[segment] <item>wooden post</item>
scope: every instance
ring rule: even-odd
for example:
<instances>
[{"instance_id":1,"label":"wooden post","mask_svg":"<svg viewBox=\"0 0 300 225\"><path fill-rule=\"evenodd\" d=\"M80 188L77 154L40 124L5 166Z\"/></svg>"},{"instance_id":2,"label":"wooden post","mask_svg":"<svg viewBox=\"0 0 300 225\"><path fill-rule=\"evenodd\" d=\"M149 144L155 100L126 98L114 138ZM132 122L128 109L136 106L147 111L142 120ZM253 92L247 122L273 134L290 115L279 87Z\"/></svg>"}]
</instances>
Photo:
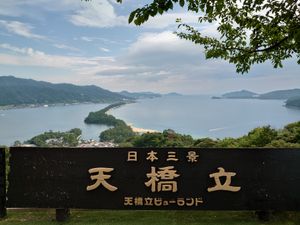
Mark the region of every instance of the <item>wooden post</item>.
<instances>
[{"instance_id":1,"label":"wooden post","mask_svg":"<svg viewBox=\"0 0 300 225\"><path fill-rule=\"evenodd\" d=\"M0 218L2 218L6 216L7 215L6 206L6 164L5 153L5 149L0 149Z\"/></svg>"},{"instance_id":2,"label":"wooden post","mask_svg":"<svg viewBox=\"0 0 300 225\"><path fill-rule=\"evenodd\" d=\"M260 221L268 221L270 220L271 212L267 210L262 210L260 211L256 211L255 213L257 217Z\"/></svg>"},{"instance_id":3,"label":"wooden post","mask_svg":"<svg viewBox=\"0 0 300 225\"><path fill-rule=\"evenodd\" d=\"M56 211L56 221L60 222L64 222L68 220L70 217L70 209L66 208L57 208Z\"/></svg>"}]
</instances>

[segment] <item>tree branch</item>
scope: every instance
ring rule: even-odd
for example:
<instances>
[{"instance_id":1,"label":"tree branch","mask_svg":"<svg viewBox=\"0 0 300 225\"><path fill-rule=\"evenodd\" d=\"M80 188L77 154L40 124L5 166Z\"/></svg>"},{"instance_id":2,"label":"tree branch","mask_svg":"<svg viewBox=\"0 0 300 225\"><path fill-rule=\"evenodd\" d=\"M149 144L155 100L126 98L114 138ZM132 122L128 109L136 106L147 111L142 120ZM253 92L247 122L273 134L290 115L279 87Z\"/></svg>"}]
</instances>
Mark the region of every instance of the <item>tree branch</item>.
<instances>
[{"instance_id":1,"label":"tree branch","mask_svg":"<svg viewBox=\"0 0 300 225\"><path fill-rule=\"evenodd\" d=\"M236 50L245 52L249 53L262 52L266 51L270 51L278 47L283 43L289 39L289 36L286 37L274 44L266 48L262 49L257 49L257 48L253 50L248 50L244 48L224 48L224 50Z\"/></svg>"}]
</instances>

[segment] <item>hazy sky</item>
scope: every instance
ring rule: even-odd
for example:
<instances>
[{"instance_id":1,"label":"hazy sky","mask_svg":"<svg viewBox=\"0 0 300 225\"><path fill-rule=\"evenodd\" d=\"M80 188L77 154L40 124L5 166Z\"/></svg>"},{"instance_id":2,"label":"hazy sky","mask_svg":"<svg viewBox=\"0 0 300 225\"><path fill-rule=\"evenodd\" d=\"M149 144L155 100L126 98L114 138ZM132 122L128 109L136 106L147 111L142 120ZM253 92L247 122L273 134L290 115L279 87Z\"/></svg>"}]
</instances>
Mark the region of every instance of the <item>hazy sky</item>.
<instances>
[{"instance_id":1,"label":"hazy sky","mask_svg":"<svg viewBox=\"0 0 300 225\"><path fill-rule=\"evenodd\" d=\"M140 27L128 25L127 18L130 11L146 3L148 1L125 0L121 5L112 0L93 0L89 3L78 0L15 0L11 1L0 1L0 75L13 75L17 77L37 79L56 83L65 82L83 85L94 84L115 91L125 90L134 91L177 92L189 94L216 94L234 90L246 89L258 92L263 92L277 89L300 88L300 78L299 67L295 58L284 62L284 69L273 69L271 64L267 63L253 67L250 73L245 75L236 74L234 66L220 60L205 60L202 48L186 41L178 39L173 33L176 29L175 18L181 18L185 22L193 24L197 21L197 15L185 11L181 9L177 9L163 16L156 17ZM215 34L215 25L197 25L204 34Z\"/></svg>"}]
</instances>

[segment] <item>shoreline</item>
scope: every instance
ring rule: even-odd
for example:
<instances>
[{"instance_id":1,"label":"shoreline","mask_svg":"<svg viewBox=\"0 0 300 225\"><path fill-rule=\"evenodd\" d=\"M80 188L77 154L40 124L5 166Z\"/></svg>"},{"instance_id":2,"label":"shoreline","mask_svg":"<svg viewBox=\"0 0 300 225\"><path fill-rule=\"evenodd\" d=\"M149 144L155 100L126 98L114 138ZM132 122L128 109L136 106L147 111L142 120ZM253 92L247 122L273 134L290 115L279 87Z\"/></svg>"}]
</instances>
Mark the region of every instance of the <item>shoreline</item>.
<instances>
[{"instance_id":1,"label":"shoreline","mask_svg":"<svg viewBox=\"0 0 300 225\"><path fill-rule=\"evenodd\" d=\"M122 119L125 123L125 124L131 128L133 132L141 134L148 133L161 133L160 131L152 129L148 129L144 128L136 127L131 123L128 123ZM128 104L135 103L137 102L135 101L127 101L129 102L124 102L120 104L116 103L118 104L115 106L113 106L114 104L107 106L108 110L105 111L105 114L112 115L113 117L113 113L112 111L117 108L121 107Z\"/></svg>"},{"instance_id":2,"label":"shoreline","mask_svg":"<svg viewBox=\"0 0 300 225\"><path fill-rule=\"evenodd\" d=\"M139 128L132 125L134 124L128 124L128 125L133 131L133 132L142 134L147 133L161 133L160 131L151 129Z\"/></svg>"},{"instance_id":3,"label":"shoreline","mask_svg":"<svg viewBox=\"0 0 300 225\"><path fill-rule=\"evenodd\" d=\"M81 105L92 104L106 104L110 105L115 103L103 102L79 102L77 103L63 103L45 104L37 104L19 105L12 105L0 106L0 111L10 110L17 109L23 109L40 108L46 108L50 107L67 106Z\"/></svg>"}]
</instances>

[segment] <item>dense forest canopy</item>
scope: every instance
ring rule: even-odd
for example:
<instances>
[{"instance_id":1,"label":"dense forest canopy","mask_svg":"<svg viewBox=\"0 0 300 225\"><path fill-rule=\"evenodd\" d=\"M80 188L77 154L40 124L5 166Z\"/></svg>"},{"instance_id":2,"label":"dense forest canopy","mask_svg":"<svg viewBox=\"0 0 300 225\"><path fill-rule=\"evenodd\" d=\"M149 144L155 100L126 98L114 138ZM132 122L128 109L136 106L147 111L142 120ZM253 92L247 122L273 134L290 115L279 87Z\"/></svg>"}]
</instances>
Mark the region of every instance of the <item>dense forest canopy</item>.
<instances>
[{"instance_id":1,"label":"dense forest canopy","mask_svg":"<svg viewBox=\"0 0 300 225\"><path fill-rule=\"evenodd\" d=\"M254 148L258 147L265 148L300 148L300 122L296 122L287 125L282 129L277 130L268 126L258 127L252 130L245 135L241 137L235 138L230 137L222 139L218 139L204 138L194 139L189 135L185 135L179 134L171 130L166 130L161 133L148 133L140 135L137 135L131 138L127 139L127 141L121 144L121 146L132 147L187 147L210 148Z\"/></svg>"}]
</instances>

